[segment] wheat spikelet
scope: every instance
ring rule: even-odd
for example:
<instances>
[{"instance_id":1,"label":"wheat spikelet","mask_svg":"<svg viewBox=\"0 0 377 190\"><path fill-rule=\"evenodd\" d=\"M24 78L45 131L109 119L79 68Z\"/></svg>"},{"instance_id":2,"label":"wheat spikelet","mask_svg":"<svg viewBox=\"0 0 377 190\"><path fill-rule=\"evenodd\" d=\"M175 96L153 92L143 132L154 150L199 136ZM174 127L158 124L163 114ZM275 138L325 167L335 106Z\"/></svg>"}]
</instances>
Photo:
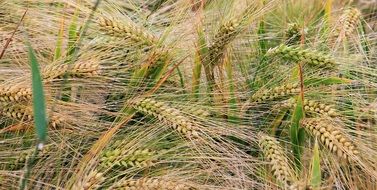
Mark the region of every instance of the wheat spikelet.
<instances>
[{"instance_id":1,"label":"wheat spikelet","mask_svg":"<svg viewBox=\"0 0 377 190\"><path fill-rule=\"evenodd\" d=\"M102 175L104 174L97 171L93 170L95 171L91 171L88 175L86 175L79 181L75 184L73 185L72 190L91 190L100 189L101 185L105 180L106 178Z\"/></svg>"},{"instance_id":2,"label":"wheat spikelet","mask_svg":"<svg viewBox=\"0 0 377 190\"><path fill-rule=\"evenodd\" d=\"M296 61L301 61L313 66L330 67L334 67L337 63L329 56L321 54L323 53L318 52L308 49L304 49L297 47L291 46L287 46L283 44L279 46L268 50L267 55L268 56L276 55L280 55L285 58L289 60Z\"/></svg>"},{"instance_id":3,"label":"wheat spikelet","mask_svg":"<svg viewBox=\"0 0 377 190\"><path fill-rule=\"evenodd\" d=\"M118 22L113 19L108 19L103 17L99 17L98 22L99 26L101 26L102 30L108 34L109 35L121 38L129 39L135 42L139 42L143 43L147 45L153 45L157 44L158 40L155 36L149 33L144 29L135 25L134 23L130 23L126 24Z\"/></svg>"},{"instance_id":4,"label":"wheat spikelet","mask_svg":"<svg viewBox=\"0 0 377 190\"><path fill-rule=\"evenodd\" d=\"M117 148L115 149L106 151L102 156L100 159L102 165L106 167L114 166L135 167L146 167L152 165L153 160L154 161L151 157L154 155L154 151L147 149L142 149L132 150Z\"/></svg>"},{"instance_id":5,"label":"wheat spikelet","mask_svg":"<svg viewBox=\"0 0 377 190\"><path fill-rule=\"evenodd\" d=\"M293 84L289 84L276 87L274 89L270 90L265 90L259 93L254 94L251 98L252 101L260 103L268 101L270 101L285 97L291 95L298 94L296 93L300 92L300 89L297 83Z\"/></svg>"},{"instance_id":6,"label":"wheat spikelet","mask_svg":"<svg viewBox=\"0 0 377 190\"><path fill-rule=\"evenodd\" d=\"M163 102L159 102L149 98L141 98L135 100L131 102L133 108L140 112L147 114L148 114L157 118L161 121L165 122L172 126L174 129L188 137L198 137L198 133L195 129L195 124L188 118L183 115L180 110L174 108L169 106Z\"/></svg>"},{"instance_id":7,"label":"wheat spikelet","mask_svg":"<svg viewBox=\"0 0 377 190\"><path fill-rule=\"evenodd\" d=\"M294 171L291 168L286 155L283 150L282 147L279 146L279 142L274 138L260 132L261 133L258 133L259 142L259 146L260 146L265 157L270 163L272 166L273 174L276 178L285 188L289 188L292 185L297 181L295 175Z\"/></svg>"},{"instance_id":8,"label":"wheat spikelet","mask_svg":"<svg viewBox=\"0 0 377 190\"><path fill-rule=\"evenodd\" d=\"M48 65L42 69L41 73L44 80L50 80L58 78L63 78L67 73L67 76L76 77L89 77L98 75L100 70L99 65L98 63L90 61L86 62L77 62L71 65L63 63L64 64L54 64Z\"/></svg>"},{"instance_id":9,"label":"wheat spikelet","mask_svg":"<svg viewBox=\"0 0 377 190\"><path fill-rule=\"evenodd\" d=\"M320 118L312 118L310 119L306 119L302 121L302 126L314 136L318 138L327 149L335 154L340 158L350 161L352 157L357 156L359 152L356 147L352 142L352 140L347 137L344 132L337 128L328 120Z\"/></svg>"},{"instance_id":10,"label":"wheat spikelet","mask_svg":"<svg viewBox=\"0 0 377 190\"><path fill-rule=\"evenodd\" d=\"M164 179L152 178L141 178L139 179L131 179L125 180L118 184L112 188L111 189L133 190L183 190L194 190L195 188L182 184L172 181L162 180Z\"/></svg>"}]
</instances>

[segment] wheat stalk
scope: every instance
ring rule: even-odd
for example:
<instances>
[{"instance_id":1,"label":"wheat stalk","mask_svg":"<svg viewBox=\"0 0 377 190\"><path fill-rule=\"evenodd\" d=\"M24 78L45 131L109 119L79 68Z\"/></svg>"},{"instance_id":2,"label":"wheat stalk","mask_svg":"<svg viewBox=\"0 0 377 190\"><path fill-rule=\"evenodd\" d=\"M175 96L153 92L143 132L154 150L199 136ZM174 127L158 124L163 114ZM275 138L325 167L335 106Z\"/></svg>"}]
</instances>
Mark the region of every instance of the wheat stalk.
<instances>
[{"instance_id":1,"label":"wheat stalk","mask_svg":"<svg viewBox=\"0 0 377 190\"><path fill-rule=\"evenodd\" d=\"M328 120L321 118L312 118L310 119L306 119L302 121L302 126L310 132L310 134L318 138L321 142L327 149L335 154L340 158L351 161L351 159L357 156L359 152L358 151L352 140L347 137L344 132L337 128L333 123Z\"/></svg>"},{"instance_id":2,"label":"wheat stalk","mask_svg":"<svg viewBox=\"0 0 377 190\"><path fill-rule=\"evenodd\" d=\"M289 46L283 44L281 45L276 47L268 50L266 56L280 55L289 60L291 60L297 62L303 62L313 66L330 67L334 67L336 64L335 60L329 56L313 50L307 49L303 49L299 47Z\"/></svg>"},{"instance_id":3,"label":"wheat stalk","mask_svg":"<svg viewBox=\"0 0 377 190\"><path fill-rule=\"evenodd\" d=\"M268 160L272 167L273 174L280 183L282 183L285 188L288 188L296 182L295 172L291 168L286 155L281 146L279 146L279 142L274 138L260 132L261 133L258 133L259 144L266 159Z\"/></svg>"},{"instance_id":4,"label":"wheat stalk","mask_svg":"<svg viewBox=\"0 0 377 190\"><path fill-rule=\"evenodd\" d=\"M171 126L177 131L183 134L188 137L198 137L199 135L195 128L195 124L188 118L181 113L181 111L175 108L168 106L166 103L148 98L140 98L138 99L133 100L135 101L131 101L131 106L132 104L133 108L140 112L153 116L157 118L161 121L165 122Z\"/></svg>"}]
</instances>

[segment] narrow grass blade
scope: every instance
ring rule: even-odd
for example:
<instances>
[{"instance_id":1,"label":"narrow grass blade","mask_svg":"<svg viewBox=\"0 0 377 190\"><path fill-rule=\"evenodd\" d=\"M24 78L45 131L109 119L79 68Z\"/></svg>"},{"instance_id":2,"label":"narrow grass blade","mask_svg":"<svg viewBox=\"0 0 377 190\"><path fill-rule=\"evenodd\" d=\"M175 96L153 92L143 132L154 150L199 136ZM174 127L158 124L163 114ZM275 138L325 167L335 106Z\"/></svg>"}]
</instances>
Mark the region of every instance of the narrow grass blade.
<instances>
[{"instance_id":1,"label":"narrow grass blade","mask_svg":"<svg viewBox=\"0 0 377 190\"><path fill-rule=\"evenodd\" d=\"M29 61L31 65L32 73L32 82L33 106L34 120L36 132L39 140L39 143L44 143L46 139L47 133L47 123L46 110L44 92L42 82L42 80L39 69L39 64L34 51L30 44L28 44L28 47Z\"/></svg>"},{"instance_id":2,"label":"narrow grass blade","mask_svg":"<svg viewBox=\"0 0 377 190\"><path fill-rule=\"evenodd\" d=\"M26 170L20 184L20 189L22 190L26 188L27 181L30 175L31 170L38 153L42 149L47 137L47 123L48 125L46 114L46 110L44 93L43 89L42 80L39 69L39 64L34 51L30 43L27 41L26 46L27 44L28 51L29 61L31 65L32 75L32 93L34 120L34 125L38 139L36 149L31 158L27 160Z\"/></svg>"},{"instance_id":3,"label":"narrow grass blade","mask_svg":"<svg viewBox=\"0 0 377 190\"><path fill-rule=\"evenodd\" d=\"M301 119L304 117L303 106L302 98L299 95L297 98L297 103L295 108L291 119L290 136L292 147L293 152L296 166L296 169L300 170L301 168L301 156L302 152L301 147L303 139L302 138L302 132L300 132L299 124Z\"/></svg>"},{"instance_id":4,"label":"narrow grass blade","mask_svg":"<svg viewBox=\"0 0 377 190\"><path fill-rule=\"evenodd\" d=\"M62 17L61 23L58 33L56 45L55 49L54 56L53 60L56 60L60 58L62 53L63 36L64 32L64 17Z\"/></svg>"},{"instance_id":5,"label":"narrow grass blade","mask_svg":"<svg viewBox=\"0 0 377 190\"><path fill-rule=\"evenodd\" d=\"M312 78L304 80L304 85L306 86L329 85L344 84L348 84L352 82L352 80L346 78L334 77L323 77L319 78Z\"/></svg>"},{"instance_id":6,"label":"narrow grass blade","mask_svg":"<svg viewBox=\"0 0 377 190\"><path fill-rule=\"evenodd\" d=\"M312 164L311 177L311 186L315 189L319 189L321 184L321 174L320 161L320 157L318 145L318 140L316 139L313 152Z\"/></svg>"},{"instance_id":7,"label":"narrow grass blade","mask_svg":"<svg viewBox=\"0 0 377 190\"><path fill-rule=\"evenodd\" d=\"M70 24L68 28L68 53L67 51L68 56L71 56L75 51L75 47L77 42L78 36L78 30L77 32L78 24L78 9L76 9L73 16Z\"/></svg>"}]
</instances>

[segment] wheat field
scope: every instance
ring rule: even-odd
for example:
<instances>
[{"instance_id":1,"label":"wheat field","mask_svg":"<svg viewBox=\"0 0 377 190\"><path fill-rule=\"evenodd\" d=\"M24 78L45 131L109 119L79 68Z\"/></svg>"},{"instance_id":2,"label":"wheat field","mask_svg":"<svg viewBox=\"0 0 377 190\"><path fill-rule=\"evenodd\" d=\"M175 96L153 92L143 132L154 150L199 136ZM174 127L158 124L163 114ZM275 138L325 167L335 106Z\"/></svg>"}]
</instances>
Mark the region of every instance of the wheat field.
<instances>
[{"instance_id":1,"label":"wheat field","mask_svg":"<svg viewBox=\"0 0 377 190\"><path fill-rule=\"evenodd\" d=\"M105 189L140 190L335 190L377 190L377 1L371 0L0 0L0 190L26 189L87 190Z\"/></svg>"}]
</instances>

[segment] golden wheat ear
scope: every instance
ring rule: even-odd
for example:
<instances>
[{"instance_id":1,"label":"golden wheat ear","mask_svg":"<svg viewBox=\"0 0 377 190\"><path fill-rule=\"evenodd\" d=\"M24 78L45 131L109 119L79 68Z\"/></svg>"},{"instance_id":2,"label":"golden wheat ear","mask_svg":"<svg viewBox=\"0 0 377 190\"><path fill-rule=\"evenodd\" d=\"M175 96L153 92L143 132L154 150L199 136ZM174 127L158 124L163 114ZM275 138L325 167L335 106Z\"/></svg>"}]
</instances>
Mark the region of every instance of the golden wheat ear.
<instances>
[{"instance_id":1,"label":"golden wheat ear","mask_svg":"<svg viewBox=\"0 0 377 190\"><path fill-rule=\"evenodd\" d=\"M100 189L101 185L106 179L103 174L95 170L94 170L92 171L91 171L86 175L83 176L82 179L73 185L72 190L74 189L81 190L93 190Z\"/></svg>"},{"instance_id":2,"label":"golden wheat ear","mask_svg":"<svg viewBox=\"0 0 377 190\"><path fill-rule=\"evenodd\" d=\"M199 132L195 129L196 125L187 117L181 113L181 111L166 104L166 103L149 98L139 98L131 101L131 106L138 111L155 117L161 121L165 122L178 132L184 135L189 138L195 138L199 136Z\"/></svg>"},{"instance_id":3,"label":"golden wheat ear","mask_svg":"<svg viewBox=\"0 0 377 190\"><path fill-rule=\"evenodd\" d=\"M340 159L344 159L352 162L353 159L358 158L359 152L356 146L348 136L339 128L335 126L332 122L326 119L322 118L312 118L310 119L306 119L301 122L302 127L303 127L313 136L319 139L322 144L331 152L338 156Z\"/></svg>"},{"instance_id":4,"label":"golden wheat ear","mask_svg":"<svg viewBox=\"0 0 377 190\"><path fill-rule=\"evenodd\" d=\"M130 179L124 180L119 183L115 186L109 189L155 189L174 190L195 190L196 188L190 186L185 184L173 181L156 178L141 178L137 179Z\"/></svg>"},{"instance_id":5,"label":"golden wheat ear","mask_svg":"<svg viewBox=\"0 0 377 190\"><path fill-rule=\"evenodd\" d=\"M263 153L265 158L271 165L273 174L279 183L281 183L284 188L289 188L294 184L297 182L296 176L294 171L290 165L290 164L284 150L283 149L279 144L279 142L274 138L262 133L263 132L259 132L257 136L259 140L259 145Z\"/></svg>"}]
</instances>

